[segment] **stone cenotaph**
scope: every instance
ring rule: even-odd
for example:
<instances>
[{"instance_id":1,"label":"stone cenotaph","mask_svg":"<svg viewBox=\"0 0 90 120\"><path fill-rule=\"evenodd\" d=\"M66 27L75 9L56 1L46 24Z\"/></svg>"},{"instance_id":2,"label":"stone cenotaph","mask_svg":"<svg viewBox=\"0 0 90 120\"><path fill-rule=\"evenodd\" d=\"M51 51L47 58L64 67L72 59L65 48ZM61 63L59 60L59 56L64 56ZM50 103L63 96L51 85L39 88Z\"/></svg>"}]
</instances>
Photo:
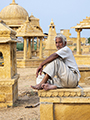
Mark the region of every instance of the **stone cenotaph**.
<instances>
[{"instance_id":1,"label":"stone cenotaph","mask_svg":"<svg viewBox=\"0 0 90 120\"><path fill-rule=\"evenodd\" d=\"M16 32L10 28L1 20L0 21L0 51L3 64L0 65L0 107L4 107L13 106L14 103L18 97L18 81L19 75L17 73L16 58L16 36L15 38Z\"/></svg>"}]
</instances>

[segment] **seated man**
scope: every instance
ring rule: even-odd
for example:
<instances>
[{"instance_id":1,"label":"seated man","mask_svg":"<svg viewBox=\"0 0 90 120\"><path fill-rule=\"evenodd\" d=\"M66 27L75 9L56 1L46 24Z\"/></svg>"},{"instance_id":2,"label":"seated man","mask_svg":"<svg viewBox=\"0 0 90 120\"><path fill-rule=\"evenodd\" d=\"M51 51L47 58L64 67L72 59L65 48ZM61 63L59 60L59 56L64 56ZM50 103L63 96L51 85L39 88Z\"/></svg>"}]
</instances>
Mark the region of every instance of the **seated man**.
<instances>
[{"instance_id":1,"label":"seated man","mask_svg":"<svg viewBox=\"0 0 90 120\"><path fill-rule=\"evenodd\" d=\"M33 86L30 86L34 89L39 89L37 90L42 89L47 90L59 88L72 88L77 86L78 84L79 78L80 80L80 75L77 64L76 63L76 62L71 50L66 45L66 37L61 34L59 36L58 34L55 38L56 48L57 46L58 51L49 56L47 59L42 62L38 68L36 73L36 77L38 77L38 75L39 71L41 76L42 70L45 75L41 81L37 85ZM43 71L43 67L45 64L46 66Z\"/></svg>"}]
</instances>

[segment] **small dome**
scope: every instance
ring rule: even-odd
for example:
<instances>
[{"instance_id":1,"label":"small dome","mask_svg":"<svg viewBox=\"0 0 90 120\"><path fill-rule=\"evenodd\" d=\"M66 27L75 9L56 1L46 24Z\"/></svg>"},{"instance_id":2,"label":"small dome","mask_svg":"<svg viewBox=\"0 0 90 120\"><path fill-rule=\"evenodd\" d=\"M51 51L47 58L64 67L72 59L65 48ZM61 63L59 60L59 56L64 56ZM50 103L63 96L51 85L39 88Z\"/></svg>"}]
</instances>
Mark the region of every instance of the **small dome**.
<instances>
[{"instance_id":1,"label":"small dome","mask_svg":"<svg viewBox=\"0 0 90 120\"><path fill-rule=\"evenodd\" d=\"M33 14L31 14L31 17L30 15L29 19L32 25L37 26L39 26L39 19L33 16Z\"/></svg>"},{"instance_id":2,"label":"small dome","mask_svg":"<svg viewBox=\"0 0 90 120\"><path fill-rule=\"evenodd\" d=\"M33 14L31 12L30 20L33 20L31 19L39 21L39 19L33 16Z\"/></svg>"},{"instance_id":3,"label":"small dome","mask_svg":"<svg viewBox=\"0 0 90 120\"><path fill-rule=\"evenodd\" d=\"M41 30L42 33L43 31L39 24L39 19L33 16L33 14L31 14L31 16L29 18L30 21L33 26L39 30Z\"/></svg>"},{"instance_id":4,"label":"small dome","mask_svg":"<svg viewBox=\"0 0 90 120\"><path fill-rule=\"evenodd\" d=\"M27 16L29 16L26 10L22 7L15 3L15 0L13 0L11 4L2 9L2 11L0 13L0 18L5 21L7 25L22 25L24 21L25 23Z\"/></svg>"}]
</instances>

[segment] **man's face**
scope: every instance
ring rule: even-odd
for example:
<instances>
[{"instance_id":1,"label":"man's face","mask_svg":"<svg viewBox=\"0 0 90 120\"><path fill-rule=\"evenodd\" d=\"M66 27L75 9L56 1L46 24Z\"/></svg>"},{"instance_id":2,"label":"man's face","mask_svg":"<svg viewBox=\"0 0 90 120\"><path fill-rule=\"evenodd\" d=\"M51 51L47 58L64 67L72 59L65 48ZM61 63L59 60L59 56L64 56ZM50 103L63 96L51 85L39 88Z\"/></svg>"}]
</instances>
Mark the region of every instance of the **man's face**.
<instances>
[{"instance_id":1,"label":"man's face","mask_svg":"<svg viewBox=\"0 0 90 120\"><path fill-rule=\"evenodd\" d=\"M61 38L56 38L55 42L56 44L56 46L58 50L62 48L64 46L63 42Z\"/></svg>"}]
</instances>

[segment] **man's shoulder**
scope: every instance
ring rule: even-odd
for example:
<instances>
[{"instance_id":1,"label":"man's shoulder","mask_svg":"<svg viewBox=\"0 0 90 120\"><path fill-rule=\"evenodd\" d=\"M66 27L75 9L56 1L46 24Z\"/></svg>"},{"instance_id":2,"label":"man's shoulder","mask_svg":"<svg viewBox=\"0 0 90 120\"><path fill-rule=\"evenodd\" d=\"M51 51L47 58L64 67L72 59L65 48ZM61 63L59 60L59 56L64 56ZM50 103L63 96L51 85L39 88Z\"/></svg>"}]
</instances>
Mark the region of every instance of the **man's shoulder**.
<instances>
[{"instance_id":1,"label":"man's shoulder","mask_svg":"<svg viewBox=\"0 0 90 120\"><path fill-rule=\"evenodd\" d=\"M63 48L67 51L71 51L71 49L67 46L66 46Z\"/></svg>"},{"instance_id":2,"label":"man's shoulder","mask_svg":"<svg viewBox=\"0 0 90 120\"><path fill-rule=\"evenodd\" d=\"M64 47L59 50L62 51L67 51L71 49L67 46Z\"/></svg>"},{"instance_id":3,"label":"man's shoulder","mask_svg":"<svg viewBox=\"0 0 90 120\"><path fill-rule=\"evenodd\" d=\"M57 51L56 53L61 53L59 54L63 53L61 54L65 53L63 54L67 53L66 54L70 51L68 47L66 46L62 48Z\"/></svg>"}]
</instances>

